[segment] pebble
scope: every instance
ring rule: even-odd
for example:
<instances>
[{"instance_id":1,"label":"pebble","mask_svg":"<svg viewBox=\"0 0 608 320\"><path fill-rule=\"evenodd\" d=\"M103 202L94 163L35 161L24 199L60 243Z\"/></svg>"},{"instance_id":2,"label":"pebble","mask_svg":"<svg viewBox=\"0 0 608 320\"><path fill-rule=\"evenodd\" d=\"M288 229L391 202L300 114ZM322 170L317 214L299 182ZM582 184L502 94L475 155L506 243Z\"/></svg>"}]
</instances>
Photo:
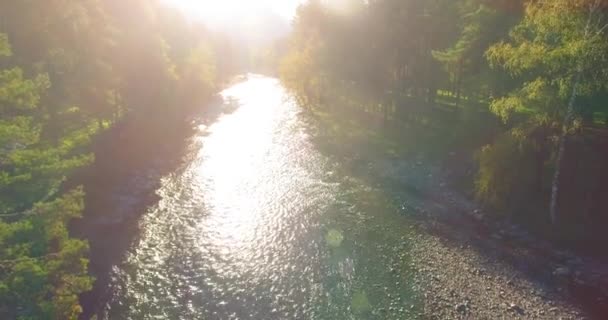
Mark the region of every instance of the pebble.
<instances>
[{"instance_id":1,"label":"pebble","mask_svg":"<svg viewBox=\"0 0 608 320\"><path fill-rule=\"evenodd\" d=\"M418 269L421 275L420 287L425 298L421 319L446 319L468 317L476 319L492 319L543 318L557 320L560 316L569 319L579 319L581 316L573 316L575 310L569 306L562 304L561 300L543 299L540 295L546 291L536 290L535 284L531 284L525 279L503 267L501 263L492 255L478 257L475 242L468 248L461 242L453 246L447 246L439 242L442 238L418 236L414 241L416 250L412 267ZM572 277L579 268L571 258L559 260L572 263L561 262L548 269L548 276L559 268L566 267ZM490 241L486 241L492 248L501 249L498 241L491 241L493 239L507 239L513 236L490 231ZM463 210L474 218L474 214L483 215L483 211L471 206ZM473 309L464 299L467 295L475 304ZM512 234L519 234L516 229ZM560 306L560 308L550 308L553 306Z\"/></svg>"},{"instance_id":2,"label":"pebble","mask_svg":"<svg viewBox=\"0 0 608 320\"><path fill-rule=\"evenodd\" d=\"M456 304L455 310L460 313L466 313L468 308L466 304L458 304L457 306Z\"/></svg>"},{"instance_id":3,"label":"pebble","mask_svg":"<svg viewBox=\"0 0 608 320\"><path fill-rule=\"evenodd\" d=\"M567 277L571 275L571 270L567 267L559 267L554 270L553 275L557 277Z\"/></svg>"},{"instance_id":4,"label":"pebble","mask_svg":"<svg viewBox=\"0 0 608 320\"><path fill-rule=\"evenodd\" d=\"M523 315L525 313L524 309L519 306L515 304L511 303L509 306L509 310L517 313L521 315Z\"/></svg>"}]
</instances>

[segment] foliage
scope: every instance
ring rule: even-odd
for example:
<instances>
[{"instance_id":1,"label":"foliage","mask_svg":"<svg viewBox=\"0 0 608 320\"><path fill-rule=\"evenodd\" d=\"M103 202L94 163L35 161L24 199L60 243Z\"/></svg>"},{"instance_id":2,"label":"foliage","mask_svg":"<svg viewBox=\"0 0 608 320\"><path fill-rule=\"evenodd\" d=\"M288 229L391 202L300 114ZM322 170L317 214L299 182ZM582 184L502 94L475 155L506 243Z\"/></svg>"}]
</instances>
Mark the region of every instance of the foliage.
<instances>
[{"instance_id":1,"label":"foliage","mask_svg":"<svg viewBox=\"0 0 608 320\"><path fill-rule=\"evenodd\" d=\"M82 191L76 191L57 197L59 186L71 171L88 163L91 158L86 154L78 154L73 151L88 141L88 132L75 130L56 140L44 136L50 117L40 105L42 97L50 87L49 77L44 73L28 80L20 68L15 67L0 71L0 144L2 148L0 155L0 215L6 218L0 221L0 304L0 314L4 318L33 319L76 319L80 311L78 304L78 294L91 288L91 280L87 273L87 244L79 240L69 239L66 225L70 220L79 216L82 209ZM6 36L2 35L1 47L5 57L11 56Z\"/></svg>"},{"instance_id":2,"label":"foliage","mask_svg":"<svg viewBox=\"0 0 608 320\"><path fill-rule=\"evenodd\" d=\"M540 127L547 122L564 128L560 134L556 131L543 131L554 136L542 138L559 140L559 144L550 149L554 162L555 172L552 187L550 210L551 221L555 223L562 164L566 150L566 140L570 134L580 130L581 116L591 112L584 109L606 108L605 103L593 98L607 90L608 76L608 40L604 31L608 26L608 18L600 1L581 1L556 0L552 1L535 1L527 4L523 20L510 32L510 41L502 41L489 48L487 55L491 66L503 68L519 81L518 86L505 96L494 99L489 108L505 122L517 115L517 119L510 124L515 127L534 125ZM492 166L492 163L483 163L482 166Z\"/></svg>"},{"instance_id":3,"label":"foliage","mask_svg":"<svg viewBox=\"0 0 608 320\"><path fill-rule=\"evenodd\" d=\"M385 133L402 132L398 140L405 144L414 134L419 141L426 137L434 137L429 146L412 145L420 154L442 145L443 154L464 154L476 160L477 174L468 174L468 180L479 200L501 212L517 212L524 207L545 208L555 188L548 176L560 169L567 141L575 141L608 114L605 98L608 92L608 12L604 0L548 0L526 1L482 0L385 0L363 1L343 1L351 10L338 10L322 1L313 1L301 7L295 20L290 49L283 62L281 75L284 83L300 101L316 110L335 112L338 118L347 118L369 128L382 128ZM459 164L447 164L451 170Z\"/></svg>"},{"instance_id":4,"label":"foliage","mask_svg":"<svg viewBox=\"0 0 608 320\"><path fill-rule=\"evenodd\" d=\"M93 279L88 275L88 244L84 241L71 238L67 227L71 220L82 216L84 194L81 187L66 191L68 181L76 171L94 162L91 146L98 134L134 117L152 127L169 124L172 119L181 119L187 106L195 105L209 98L214 91L222 70L216 69L215 52L218 45L212 41L213 35L200 26L189 23L175 11L162 7L155 0L123 1L34 0L30 1L0 1L0 135L0 319L77 319L82 311L77 296L91 288Z\"/></svg>"},{"instance_id":5,"label":"foliage","mask_svg":"<svg viewBox=\"0 0 608 320\"><path fill-rule=\"evenodd\" d=\"M539 130L550 131L550 128L544 127L539 128L536 122L531 122L526 125L512 129L499 136L492 144L482 147L476 155L479 165L479 170L476 176L475 182L477 198L481 200L485 205L499 210L508 208L521 210L534 201L535 197L543 194L543 180L546 174L545 169L546 156L543 149L547 147L548 142L543 140L543 134L539 134Z\"/></svg>"},{"instance_id":6,"label":"foliage","mask_svg":"<svg viewBox=\"0 0 608 320\"><path fill-rule=\"evenodd\" d=\"M88 245L84 241L68 238L67 222L79 216L83 207L83 190L77 190L50 202L36 204L25 219L21 219L15 222L0 222L0 243L2 247L0 254L0 304L4 306L0 312L9 318L26 319L76 319L81 310L78 304L78 294L91 288L92 280L87 273L87 259Z\"/></svg>"},{"instance_id":7,"label":"foliage","mask_svg":"<svg viewBox=\"0 0 608 320\"><path fill-rule=\"evenodd\" d=\"M607 22L603 17L589 17L584 10L570 9L571 1L561 0L557 1L538 1L527 4L524 20L510 32L511 42L501 42L489 48L487 54L490 64L495 67L503 67L513 75L522 79L522 85L507 96L494 100L491 109L506 121L514 113L528 110L559 119L564 118L569 100L575 85L579 88L577 96L587 96L606 89L606 81L608 58L605 53L608 49L608 42L604 34L592 26ZM583 75L578 82L578 73Z\"/></svg>"}]
</instances>

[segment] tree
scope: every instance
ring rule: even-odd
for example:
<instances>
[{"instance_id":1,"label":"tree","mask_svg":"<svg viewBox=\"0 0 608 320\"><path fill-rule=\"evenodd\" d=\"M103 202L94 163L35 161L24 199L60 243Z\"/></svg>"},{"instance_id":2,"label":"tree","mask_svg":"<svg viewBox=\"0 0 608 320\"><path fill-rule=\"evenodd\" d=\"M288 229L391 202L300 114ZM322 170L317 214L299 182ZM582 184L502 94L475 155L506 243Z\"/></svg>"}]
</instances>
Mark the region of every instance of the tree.
<instances>
[{"instance_id":1,"label":"tree","mask_svg":"<svg viewBox=\"0 0 608 320\"><path fill-rule=\"evenodd\" d=\"M504 120L508 121L515 114L524 114L528 120L539 124L554 123L562 127L555 159L555 172L551 191L550 218L552 223L557 223L557 201L561 168L566 151L566 141L569 134L573 133L574 120L581 112L577 105L581 98L591 96L600 91L605 89L608 82L608 58L604 52L608 52L608 44L605 33L607 27L605 11L600 0L541 0L527 3L524 20L512 30L509 42L502 42L490 48L487 54L492 66L501 66L523 81L521 86L507 96L496 99L491 103L491 109Z\"/></svg>"},{"instance_id":2,"label":"tree","mask_svg":"<svg viewBox=\"0 0 608 320\"><path fill-rule=\"evenodd\" d=\"M95 137L107 130L113 130L118 122L137 117L150 132L165 135L158 127L182 122L186 107L199 104L212 95L217 84L215 53L217 45L205 29L190 24L182 16L160 6L156 0L119 1L115 0L33 0L29 1L0 1L0 319L77 319L82 310L78 302L78 295L91 288L92 279L87 273L88 243L70 237L67 225L82 214L84 194L81 187L71 188L75 171L86 167L95 160L91 152ZM147 135L150 144L158 142L152 137Z\"/></svg>"},{"instance_id":3,"label":"tree","mask_svg":"<svg viewBox=\"0 0 608 320\"><path fill-rule=\"evenodd\" d=\"M12 319L76 319L79 313L78 294L91 288L91 280L87 273L87 262L85 258L88 248L85 242L68 238L67 225L68 221L79 216L82 208L83 192L75 191L62 196L58 194L59 185L70 171L87 163L88 156L72 155L73 150L80 142L80 132L64 137L57 144L41 138L48 119L39 105L42 95L50 86L48 76L41 74L32 79L25 79L21 68L15 67L0 71L0 162L0 303L0 317ZM6 58L12 53L5 35L0 33L0 54Z\"/></svg>"},{"instance_id":4,"label":"tree","mask_svg":"<svg viewBox=\"0 0 608 320\"><path fill-rule=\"evenodd\" d=\"M479 93L485 96L497 93L499 85L507 80L498 72L491 70L484 58L485 51L499 39L503 39L515 22L520 18L517 11L512 12L506 11L496 3L476 0L470 0L457 3L460 14L461 34L453 45L446 49L433 51L434 58L442 63L450 78L458 104L464 89L469 89L469 94ZM468 84L467 88L462 87Z\"/></svg>"}]
</instances>

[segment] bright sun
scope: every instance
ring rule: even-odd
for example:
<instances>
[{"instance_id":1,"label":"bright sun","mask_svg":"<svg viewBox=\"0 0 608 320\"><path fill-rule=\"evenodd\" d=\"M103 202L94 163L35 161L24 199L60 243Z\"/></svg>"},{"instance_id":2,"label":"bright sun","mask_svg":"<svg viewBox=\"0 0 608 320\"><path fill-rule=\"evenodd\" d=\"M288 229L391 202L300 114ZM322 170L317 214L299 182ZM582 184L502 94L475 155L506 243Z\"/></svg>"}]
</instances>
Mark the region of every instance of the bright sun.
<instances>
[{"instance_id":1,"label":"bright sun","mask_svg":"<svg viewBox=\"0 0 608 320\"><path fill-rule=\"evenodd\" d=\"M287 19L291 19L295 13L298 5L305 0L161 0L164 2L183 11L192 18L201 19L212 23L223 22L228 22L232 20L239 19L255 18L258 15L271 11Z\"/></svg>"}]
</instances>

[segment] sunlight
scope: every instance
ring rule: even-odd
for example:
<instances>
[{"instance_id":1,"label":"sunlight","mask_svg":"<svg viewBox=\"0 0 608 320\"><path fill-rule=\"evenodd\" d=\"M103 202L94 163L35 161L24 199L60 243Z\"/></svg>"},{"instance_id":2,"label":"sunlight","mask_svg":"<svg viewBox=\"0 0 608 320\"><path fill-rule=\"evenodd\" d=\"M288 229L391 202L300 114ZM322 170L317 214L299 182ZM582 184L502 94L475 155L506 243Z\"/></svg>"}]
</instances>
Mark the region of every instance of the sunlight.
<instances>
[{"instance_id":1,"label":"sunlight","mask_svg":"<svg viewBox=\"0 0 608 320\"><path fill-rule=\"evenodd\" d=\"M189 17L213 23L234 21L235 20L255 18L259 16L270 12L281 16L286 19L291 19L294 15L298 5L305 0L258 0L254 1L248 0L161 0L169 5L184 11Z\"/></svg>"},{"instance_id":2,"label":"sunlight","mask_svg":"<svg viewBox=\"0 0 608 320\"><path fill-rule=\"evenodd\" d=\"M267 152L273 148L273 133L276 128L273 115L277 107L281 105L281 92L276 83L267 79L250 75L249 80L221 93L225 100L238 97L239 112L225 116L228 120L216 123L207 129L214 139L205 138L205 148L201 150L201 156L205 161L198 170L205 190L211 195L208 205L214 209L214 219L208 219L207 222L218 222L208 229L217 233L218 239L223 239L224 244L231 247L249 246L256 232L264 226L264 212L256 209L260 204L269 201L263 197L272 192L264 182L268 177L268 171L264 168L268 166Z\"/></svg>"}]
</instances>

